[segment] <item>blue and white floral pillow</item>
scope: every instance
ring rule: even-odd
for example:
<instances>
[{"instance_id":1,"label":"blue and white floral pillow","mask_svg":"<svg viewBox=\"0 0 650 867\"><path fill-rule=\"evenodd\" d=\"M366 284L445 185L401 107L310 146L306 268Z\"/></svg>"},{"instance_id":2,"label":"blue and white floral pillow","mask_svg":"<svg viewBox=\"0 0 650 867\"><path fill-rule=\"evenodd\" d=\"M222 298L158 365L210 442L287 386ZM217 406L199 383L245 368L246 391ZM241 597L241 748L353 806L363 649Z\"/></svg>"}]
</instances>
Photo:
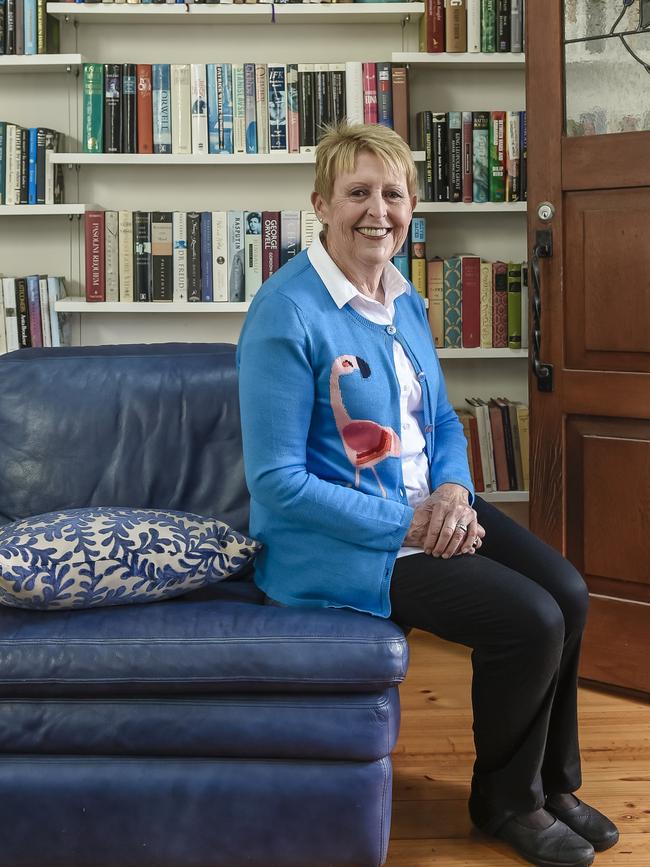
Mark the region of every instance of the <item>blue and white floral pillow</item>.
<instances>
[{"instance_id":1,"label":"blue and white floral pillow","mask_svg":"<svg viewBox=\"0 0 650 867\"><path fill-rule=\"evenodd\" d=\"M36 609L67 609L149 602L185 593L208 584L218 582L238 572L251 561L261 546L218 520L181 512L140 509L97 507L44 514L0 527L0 605Z\"/></svg>"}]
</instances>

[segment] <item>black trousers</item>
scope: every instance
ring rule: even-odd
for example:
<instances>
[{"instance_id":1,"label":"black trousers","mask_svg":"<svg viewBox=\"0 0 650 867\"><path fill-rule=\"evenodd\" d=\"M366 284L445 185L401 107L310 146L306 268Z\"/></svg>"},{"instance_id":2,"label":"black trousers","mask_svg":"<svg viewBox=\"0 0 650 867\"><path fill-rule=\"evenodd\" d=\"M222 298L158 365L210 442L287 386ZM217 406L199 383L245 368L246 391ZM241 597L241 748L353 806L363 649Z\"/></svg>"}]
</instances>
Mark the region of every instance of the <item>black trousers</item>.
<instances>
[{"instance_id":1,"label":"black trousers","mask_svg":"<svg viewBox=\"0 0 650 867\"><path fill-rule=\"evenodd\" d=\"M577 673L581 639L588 605L588 592L582 577L560 554L478 496L474 505L486 534L480 553L443 559L417 554L397 559L391 579L392 619L403 627L415 627L472 648L474 735L476 754L469 809L476 824L492 833L512 815L543 807L545 795L574 792L581 784L577 721Z\"/></svg>"}]
</instances>

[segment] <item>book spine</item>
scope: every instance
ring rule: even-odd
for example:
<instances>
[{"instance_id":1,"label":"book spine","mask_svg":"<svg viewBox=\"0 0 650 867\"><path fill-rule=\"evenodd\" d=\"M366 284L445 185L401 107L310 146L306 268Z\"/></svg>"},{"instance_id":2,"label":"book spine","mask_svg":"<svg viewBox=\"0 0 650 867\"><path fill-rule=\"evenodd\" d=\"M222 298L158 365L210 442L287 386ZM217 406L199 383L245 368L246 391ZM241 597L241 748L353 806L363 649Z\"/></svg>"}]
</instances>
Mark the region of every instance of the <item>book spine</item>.
<instances>
[{"instance_id":1,"label":"book spine","mask_svg":"<svg viewBox=\"0 0 650 867\"><path fill-rule=\"evenodd\" d=\"M407 281L411 279L409 253L409 239L407 235L401 247L394 255L391 261Z\"/></svg>"},{"instance_id":2,"label":"book spine","mask_svg":"<svg viewBox=\"0 0 650 867\"><path fill-rule=\"evenodd\" d=\"M527 201L527 114L525 110L520 111L520 134L519 138L520 152L520 197L522 201Z\"/></svg>"},{"instance_id":3,"label":"book spine","mask_svg":"<svg viewBox=\"0 0 650 867\"><path fill-rule=\"evenodd\" d=\"M528 262L523 262L521 266L521 349L529 349L529 319L528 315L529 301L528 274Z\"/></svg>"},{"instance_id":4,"label":"book spine","mask_svg":"<svg viewBox=\"0 0 650 867\"><path fill-rule=\"evenodd\" d=\"M0 120L0 205L6 204L6 129L7 125L6 121Z\"/></svg>"},{"instance_id":5,"label":"book spine","mask_svg":"<svg viewBox=\"0 0 650 867\"><path fill-rule=\"evenodd\" d=\"M427 284L426 245L426 220L422 217L413 217L411 222L410 233L410 249L411 281L421 297L426 298Z\"/></svg>"},{"instance_id":6,"label":"book spine","mask_svg":"<svg viewBox=\"0 0 650 867\"><path fill-rule=\"evenodd\" d=\"M38 278L38 287L39 305L41 316L41 323L43 346L48 347L52 346L50 307L47 286L47 276L41 275ZM0 293L0 310L2 306L2 293ZM0 317L0 331L2 331L2 322Z\"/></svg>"},{"instance_id":7,"label":"book spine","mask_svg":"<svg viewBox=\"0 0 650 867\"><path fill-rule=\"evenodd\" d=\"M228 236L228 260L229 270L228 274L229 302L243 302L245 298L245 272L244 249L244 212L229 210L227 214Z\"/></svg>"},{"instance_id":8,"label":"book spine","mask_svg":"<svg viewBox=\"0 0 650 867\"><path fill-rule=\"evenodd\" d=\"M192 153L197 154L208 154L207 104L206 72L204 64L191 64L191 101Z\"/></svg>"},{"instance_id":9,"label":"book spine","mask_svg":"<svg viewBox=\"0 0 650 867\"><path fill-rule=\"evenodd\" d=\"M328 63L314 63L314 73L315 89L314 94L316 137L317 144L321 140L326 126L330 121L329 112L329 80Z\"/></svg>"},{"instance_id":10,"label":"book spine","mask_svg":"<svg viewBox=\"0 0 650 867\"><path fill-rule=\"evenodd\" d=\"M287 136L287 103L286 80L286 64L276 63L268 63L268 78L269 88L268 92L269 112L269 127L270 149L271 153L288 153Z\"/></svg>"},{"instance_id":11,"label":"book spine","mask_svg":"<svg viewBox=\"0 0 650 867\"><path fill-rule=\"evenodd\" d=\"M233 124L233 135L234 153L245 153L246 147L245 104L245 94L244 65L237 63L232 64Z\"/></svg>"},{"instance_id":12,"label":"book spine","mask_svg":"<svg viewBox=\"0 0 650 867\"><path fill-rule=\"evenodd\" d=\"M104 239L105 255L105 301L110 302L119 302L119 235L118 211L108 210L104 213L105 233Z\"/></svg>"},{"instance_id":13,"label":"book spine","mask_svg":"<svg viewBox=\"0 0 650 867\"><path fill-rule=\"evenodd\" d=\"M472 115L471 111L462 111L462 199L463 203L471 203L473 200L473 153L472 140L473 136Z\"/></svg>"},{"instance_id":14,"label":"book spine","mask_svg":"<svg viewBox=\"0 0 650 867\"><path fill-rule=\"evenodd\" d=\"M6 29L7 25L6 16L6 0L0 0L0 56L4 56L6 52Z\"/></svg>"},{"instance_id":15,"label":"book spine","mask_svg":"<svg viewBox=\"0 0 650 867\"><path fill-rule=\"evenodd\" d=\"M523 0L511 0L511 16L510 23L511 27L510 36L510 49L512 53L521 53L523 49Z\"/></svg>"},{"instance_id":16,"label":"book spine","mask_svg":"<svg viewBox=\"0 0 650 867\"><path fill-rule=\"evenodd\" d=\"M253 154L258 153L257 134L256 97L256 72L254 63L244 63L244 70L245 125L245 141L246 153Z\"/></svg>"},{"instance_id":17,"label":"book spine","mask_svg":"<svg viewBox=\"0 0 650 867\"><path fill-rule=\"evenodd\" d=\"M329 108L329 113L330 123L337 124L343 121L346 116L346 98L345 63L329 63L329 97L330 101Z\"/></svg>"},{"instance_id":18,"label":"book spine","mask_svg":"<svg viewBox=\"0 0 650 867\"><path fill-rule=\"evenodd\" d=\"M508 334L508 348L513 349L521 349L521 264L513 262L508 263L507 280L507 312Z\"/></svg>"},{"instance_id":19,"label":"book spine","mask_svg":"<svg viewBox=\"0 0 650 867\"><path fill-rule=\"evenodd\" d=\"M132 154L137 152L137 127L136 104L137 93L136 88L136 65L131 63L123 63L122 68L121 112L122 120L122 152Z\"/></svg>"},{"instance_id":20,"label":"book spine","mask_svg":"<svg viewBox=\"0 0 650 867\"><path fill-rule=\"evenodd\" d=\"M19 133L19 204L28 204L28 190L29 156L29 129L21 127Z\"/></svg>"},{"instance_id":21,"label":"book spine","mask_svg":"<svg viewBox=\"0 0 650 867\"><path fill-rule=\"evenodd\" d=\"M287 131L288 153L300 153L300 130L299 107L298 82L298 64L287 64ZM268 93L266 87L264 92ZM267 106L267 115L268 117L268 104ZM267 143L267 153L268 151L268 141Z\"/></svg>"},{"instance_id":22,"label":"book spine","mask_svg":"<svg viewBox=\"0 0 650 867\"><path fill-rule=\"evenodd\" d=\"M280 268L280 212L276 211L265 211L262 215L262 225L263 229L262 242L262 280L265 281Z\"/></svg>"},{"instance_id":23,"label":"book spine","mask_svg":"<svg viewBox=\"0 0 650 867\"><path fill-rule=\"evenodd\" d=\"M201 249L200 226L200 213L196 212L187 212L187 219L187 298L188 302L197 302L201 301Z\"/></svg>"},{"instance_id":24,"label":"book spine","mask_svg":"<svg viewBox=\"0 0 650 867\"><path fill-rule=\"evenodd\" d=\"M254 298L262 283L262 212L245 212L245 300L249 302Z\"/></svg>"},{"instance_id":25,"label":"book spine","mask_svg":"<svg viewBox=\"0 0 650 867\"><path fill-rule=\"evenodd\" d=\"M519 174L520 158L520 144L519 140L520 124L520 113L516 111L507 111L506 116L505 128L506 132L506 164L505 168L506 174L506 191L505 198L507 202L516 202L520 200L520 178Z\"/></svg>"},{"instance_id":26,"label":"book spine","mask_svg":"<svg viewBox=\"0 0 650 867\"><path fill-rule=\"evenodd\" d=\"M54 164L49 161L46 154L45 165L45 204L60 204L63 200L63 167L59 164ZM60 133L50 129L45 129L45 151L57 152L59 148Z\"/></svg>"},{"instance_id":27,"label":"book spine","mask_svg":"<svg viewBox=\"0 0 650 867\"><path fill-rule=\"evenodd\" d=\"M496 50L496 4L497 0L481 0L481 51L484 53L494 53Z\"/></svg>"},{"instance_id":28,"label":"book spine","mask_svg":"<svg viewBox=\"0 0 650 867\"><path fill-rule=\"evenodd\" d=\"M471 417L470 413L457 410L458 419L461 423L466 441L466 455L470 473L476 491L475 480L475 474L471 444L471 437L469 419Z\"/></svg>"},{"instance_id":29,"label":"book spine","mask_svg":"<svg viewBox=\"0 0 650 867\"><path fill-rule=\"evenodd\" d=\"M470 53L480 53L481 49L481 0L466 0L467 6L467 51Z\"/></svg>"},{"instance_id":30,"label":"book spine","mask_svg":"<svg viewBox=\"0 0 650 867\"><path fill-rule=\"evenodd\" d=\"M482 111L472 112L473 124L472 146L473 202L483 203L489 201L488 168L490 113Z\"/></svg>"},{"instance_id":31,"label":"book spine","mask_svg":"<svg viewBox=\"0 0 650 867\"><path fill-rule=\"evenodd\" d=\"M57 314L55 306L57 300L65 296L65 291L62 284L62 279L54 276L47 276L47 292L49 305L50 317L51 346L56 347L61 346L63 342L63 337L62 330L60 326L60 320L66 320L65 316Z\"/></svg>"},{"instance_id":32,"label":"book spine","mask_svg":"<svg viewBox=\"0 0 650 867\"><path fill-rule=\"evenodd\" d=\"M40 304L39 281L38 275L31 275L26 278L30 339L30 346L35 347L43 347L42 328L42 320Z\"/></svg>"},{"instance_id":33,"label":"book spine","mask_svg":"<svg viewBox=\"0 0 650 867\"><path fill-rule=\"evenodd\" d=\"M470 413L469 425L470 431L470 440L473 462L475 491L480 492L485 491L485 483L483 474L481 453L480 448L480 442L477 417Z\"/></svg>"},{"instance_id":34,"label":"book spine","mask_svg":"<svg viewBox=\"0 0 650 867\"><path fill-rule=\"evenodd\" d=\"M170 69L169 64L152 64L152 95L153 153L172 153L170 89Z\"/></svg>"},{"instance_id":35,"label":"book spine","mask_svg":"<svg viewBox=\"0 0 650 867\"><path fill-rule=\"evenodd\" d=\"M392 96L391 73L391 62L376 62L377 88L377 111L378 123L393 128L393 113Z\"/></svg>"},{"instance_id":36,"label":"book spine","mask_svg":"<svg viewBox=\"0 0 650 867\"><path fill-rule=\"evenodd\" d=\"M119 266L119 301L127 303L133 302L134 298L133 239L133 215L131 211L121 210L118 214L118 244Z\"/></svg>"},{"instance_id":37,"label":"book spine","mask_svg":"<svg viewBox=\"0 0 650 867\"><path fill-rule=\"evenodd\" d=\"M221 150L225 153L234 153L234 124L233 103L232 64L228 63L220 64L221 74L219 78L219 70L217 70L217 78L218 96L220 99L220 112L219 116L221 140Z\"/></svg>"},{"instance_id":38,"label":"book spine","mask_svg":"<svg viewBox=\"0 0 650 867\"><path fill-rule=\"evenodd\" d=\"M122 144L121 82L122 77L120 64L109 63L104 65L104 153L111 154L120 153Z\"/></svg>"},{"instance_id":39,"label":"book spine","mask_svg":"<svg viewBox=\"0 0 650 867\"><path fill-rule=\"evenodd\" d=\"M462 53L467 51L467 17L466 0L446 0L445 5L445 48L448 53Z\"/></svg>"},{"instance_id":40,"label":"book spine","mask_svg":"<svg viewBox=\"0 0 650 867\"><path fill-rule=\"evenodd\" d=\"M362 66L363 80L364 112L364 123L370 124L378 122L377 87L377 76L376 63L372 62L364 62Z\"/></svg>"},{"instance_id":41,"label":"book spine","mask_svg":"<svg viewBox=\"0 0 650 867\"><path fill-rule=\"evenodd\" d=\"M13 53L17 55L24 55L24 0L16 0L14 8L14 18L15 22L14 37L14 41L15 45Z\"/></svg>"},{"instance_id":42,"label":"book spine","mask_svg":"<svg viewBox=\"0 0 650 867\"><path fill-rule=\"evenodd\" d=\"M84 120L83 149L84 153L103 153L103 118L104 114L103 89L103 65L98 63L84 63L83 68L83 116Z\"/></svg>"},{"instance_id":43,"label":"book spine","mask_svg":"<svg viewBox=\"0 0 650 867\"><path fill-rule=\"evenodd\" d=\"M461 202L463 198L463 169L462 112L453 111L448 113L448 142L449 164L449 201L454 202Z\"/></svg>"},{"instance_id":44,"label":"book spine","mask_svg":"<svg viewBox=\"0 0 650 867\"><path fill-rule=\"evenodd\" d=\"M507 265L503 262L494 262L492 266L492 305L493 327L492 344L494 348L506 348L508 343L508 306L507 283Z\"/></svg>"},{"instance_id":45,"label":"book spine","mask_svg":"<svg viewBox=\"0 0 650 867\"><path fill-rule=\"evenodd\" d=\"M298 81L300 137L300 153L313 153L316 145L315 101L315 77L314 64L298 64Z\"/></svg>"},{"instance_id":46,"label":"book spine","mask_svg":"<svg viewBox=\"0 0 650 867\"><path fill-rule=\"evenodd\" d=\"M22 4L23 20L23 28L22 30L24 38L23 55L35 55L38 53L37 46L37 0L25 0ZM22 7L19 1L17 8Z\"/></svg>"},{"instance_id":47,"label":"book spine","mask_svg":"<svg viewBox=\"0 0 650 867\"><path fill-rule=\"evenodd\" d=\"M423 150L425 154L425 158L424 162L419 164L420 166L419 170L421 193L423 200L428 201L434 201L434 184L433 180L434 170L433 147L433 117L432 112L428 111L417 112L416 118L417 140L417 145L419 150Z\"/></svg>"},{"instance_id":48,"label":"book spine","mask_svg":"<svg viewBox=\"0 0 650 867\"><path fill-rule=\"evenodd\" d=\"M221 150L220 121L219 120L219 104L217 86L217 64L210 63L206 65L206 83L208 110L208 118L207 122L208 134L208 153L213 154L219 154Z\"/></svg>"},{"instance_id":49,"label":"book spine","mask_svg":"<svg viewBox=\"0 0 650 867\"><path fill-rule=\"evenodd\" d=\"M171 212L151 212L151 267L152 277L151 300L158 302L171 302L173 298L173 229Z\"/></svg>"},{"instance_id":50,"label":"book spine","mask_svg":"<svg viewBox=\"0 0 650 867\"><path fill-rule=\"evenodd\" d=\"M300 242L301 224L300 211L293 211L285 210L281 212L280 229L280 266L284 265L293 258L300 252Z\"/></svg>"},{"instance_id":51,"label":"book spine","mask_svg":"<svg viewBox=\"0 0 650 867\"><path fill-rule=\"evenodd\" d=\"M462 347L467 348L479 348L480 342L480 258L472 256L462 256L461 261L461 310L462 332Z\"/></svg>"},{"instance_id":52,"label":"book spine","mask_svg":"<svg viewBox=\"0 0 650 867\"><path fill-rule=\"evenodd\" d=\"M444 263L442 259L437 258L427 261L427 283L428 315L429 325L436 348L444 348L444 321L443 276Z\"/></svg>"},{"instance_id":53,"label":"book spine","mask_svg":"<svg viewBox=\"0 0 650 867\"><path fill-rule=\"evenodd\" d=\"M137 152L141 154L148 154L153 153L153 132L152 83L152 69L150 64L136 64L137 88Z\"/></svg>"},{"instance_id":54,"label":"book spine","mask_svg":"<svg viewBox=\"0 0 650 867\"><path fill-rule=\"evenodd\" d=\"M267 76L267 65L259 62L255 67L255 93L257 137L257 152L261 154L269 153L268 83ZM290 143L290 147L294 147L294 153L299 149L299 130L293 130L292 124L298 123L298 116L297 107L293 106L289 127L293 138ZM291 68L296 70L296 90L297 88L297 67L294 63Z\"/></svg>"},{"instance_id":55,"label":"book spine","mask_svg":"<svg viewBox=\"0 0 650 867\"><path fill-rule=\"evenodd\" d=\"M502 422L504 434L506 458L509 490L517 490L517 482L515 458L515 453L513 437L513 432L510 425L510 416L507 403L504 399L496 399L495 401L501 412Z\"/></svg>"},{"instance_id":56,"label":"book spine","mask_svg":"<svg viewBox=\"0 0 650 867\"><path fill-rule=\"evenodd\" d=\"M212 211L212 220L213 290L215 302L228 302L228 231L226 211Z\"/></svg>"},{"instance_id":57,"label":"book spine","mask_svg":"<svg viewBox=\"0 0 650 867\"><path fill-rule=\"evenodd\" d=\"M449 165L448 142L448 125L446 113L432 113L433 131L433 169L434 201L445 202L449 201L450 196L449 187Z\"/></svg>"},{"instance_id":58,"label":"book spine","mask_svg":"<svg viewBox=\"0 0 650 867\"><path fill-rule=\"evenodd\" d=\"M480 348L492 348L492 263L488 262L482 262L480 266Z\"/></svg>"},{"instance_id":59,"label":"book spine","mask_svg":"<svg viewBox=\"0 0 650 867\"><path fill-rule=\"evenodd\" d=\"M20 346L18 334L18 323L16 297L15 278L3 278L2 284L4 299L5 332L6 334L7 352L17 350Z\"/></svg>"},{"instance_id":60,"label":"book spine","mask_svg":"<svg viewBox=\"0 0 650 867\"><path fill-rule=\"evenodd\" d=\"M443 278L444 324L444 348L461 348L462 340L461 275L461 257L453 257L444 260Z\"/></svg>"},{"instance_id":61,"label":"book spine","mask_svg":"<svg viewBox=\"0 0 650 867\"><path fill-rule=\"evenodd\" d=\"M212 266L213 262L212 239L212 212L201 212L200 217L200 238L201 260L201 302L214 302Z\"/></svg>"},{"instance_id":62,"label":"book spine","mask_svg":"<svg viewBox=\"0 0 650 867\"><path fill-rule=\"evenodd\" d=\"M37 157L38 149L37 140L38 132L37 128L30 128L28 131L28 204L37 204Z\"/></svg>"},{"instance_id":63,"label":"book spine","mask_svg":"<svg viewBox=\"0 0 650 867\"><path fill-rule=\"evenodd\" d=\"M137 211L133 213L133 241L134 289L134 302L147 302L151 300L152 291L151 221L149 212Z\"/></svg>"},{"instance_id":64,"label":"book spine","mask_svg":"<svg viewBox=\"0 0 650 867\"><path fill-rule=\"evenodd\" d=\"M16 52L16 0L6 0L5 37L5 55L14 55Z\"/></svg>"},{"instance_id":65,"label":"book spine","mask_svg":"<svg viewBox=\"0 0 650 867\"><path fill-rule=\"evenodd\" d=\"M54 53L59 53L58 36L58 31L59 23L53 18L51 24L48 20L46 8L46 0L37 0L37 54Z\"/></svg>"},{"instance_id":66,"label":"book spine","mask_svg":"<svg viewBox=\"0 0 650 867\"><path fill-rule=\"evenodd\" d=\"M490 114L488 171L489 183L489 202L505 202L505 111L494 111Z\"/></svg>"},{"instance_id":67,"label":"book spine","mask_svg":"<svg viewBox=\"0 0 650 867\"><path fill-rule=\"evenodd\" d=\"M514 463L515 479L514 490L524 490L523 470L520 439L517 418L517 408L515 404L507 400L507 405L509 417L509 425L511 433L514 456Z\"/></svg>"},{"instance_id":68,"label":"book spine","mask_svg":"<svg viewBox=\"0 0 650 867\"><path fill-rule=\"evenodd\" d=\"M518 404L516 408L522 465L523 483L523 490L529 490L530 485L529 472L529 410L527 406Z\"/></svg>"},{"instance_id":69,"label":"book spine","mask_svg":"<svg viewBox=\"0 0 650 867\"><path fill-rule=\"evenodd\" d=\"M507 461L505 446L505 436L503 428L503 422L500 409L493 401L490 401L488 407L490 424L492 436L494 459L494 464L496 475L497 491L510 491Z\"/></svg>"},{"instance_id":70,"label":"book spine","mask_svg":"<svg viewBox=\"0 0 650 867\"><path fill-rule=\"evenodd\" d=\"M433 0L432 20L431 47L430 51L434 53L445 52L445 0Z\"/></svg>"},{"instance_id":71,"label":"book spine","mask_svg":"<svg viewBox=\"0 0 650 867\"><path fill-rule=\"evenodd\" d=\"M346 115L348 123L364 123L364 104L363 71L362 63L359 61L349 61L345 63L346 105Z\"/></svg>"},{"instance_id":72,"label":"book spine","mask_svg":"<svg viewBox=\"0 0 650 867\"><path fill-rule=\"evenodd\" d=\"M17 126L14 124L7 123L5 135L5 151L6 155L5 160L5 204L10 205L18 204L18 200L16 196L18 167L17 166L17 153L16 149L17 135Z\"/></svg>"},{"instance_id":73,"label":"book spine","mask_svg":"<svg viewBox=\"0 0 650 867\"><path fill-rule=\"evenodd\" d=\"M191 81L190 64L171 64L170 69L170 96L172 123L171 121L172 144L171 149L173 153L183 154L187 155L192 153Z\"/></svg>"},{"instance_id":74,"label":"book spine","mask_svg":"<svg viewBox=\"0 0 650 867\"><path fill-rule=\"evenodd\" d=\"M409 106L409 89L408 66L399 64L393 64L391 72L392 90L393 122L393 128L402 138L406 143L410 145L410 138L409 119L410 115Z\"/></svg>"},{"instance_id":75,"label":"book spine","mask_svg":"<svg viewBox=\"0 0 650 867\"><path fill-rule=\"evenodd\" d=\"M315 237L319 234L320 228L320 224L314 212L310 211L301 211L300 249L304 250L310 247Z\"/></svg>"},{"instance_id":76,"label":"book spine","mask_svg":"<svg viewBox=\"0 0 650 867\"><path fill-rule=\"evenodd\" d=\"M27 288L27 279L22 277L15 279L15 299L19 348L27 348L31 346L30 321Z\"/></svg>"},{"instance_id":77,"label":"book spine","mask_svg":"<svg viewBox=\"0 0 650 867\"><path fill-rule=\"evenodd\" d=\"M174 211L172 217L173 254L172 258L173 280L173 301L187 302L187 212Z\"/></svg>"},{"instance_id":78,"label":"book spine","mask_svg":"<svg viewBox=\"0 0 650 867\"><path fill-rule=\"evenodd\" d=\"M85 267L86 283L85 292L86 300L90 302L101 302L105 300L105 269L104 250L105 236L104 211L88 211L85 215Z\"/></svg>"},{"instance_id":79,"label":"book spine","mask_svg":"<svg viewBox=\"0 0 650 867\"><path fill-rule=\"evenodd\" d=\"M508 53L511 49L511 0L497 0L496 19L496 51L502 53Z\"/></svg>"}]
</instances>

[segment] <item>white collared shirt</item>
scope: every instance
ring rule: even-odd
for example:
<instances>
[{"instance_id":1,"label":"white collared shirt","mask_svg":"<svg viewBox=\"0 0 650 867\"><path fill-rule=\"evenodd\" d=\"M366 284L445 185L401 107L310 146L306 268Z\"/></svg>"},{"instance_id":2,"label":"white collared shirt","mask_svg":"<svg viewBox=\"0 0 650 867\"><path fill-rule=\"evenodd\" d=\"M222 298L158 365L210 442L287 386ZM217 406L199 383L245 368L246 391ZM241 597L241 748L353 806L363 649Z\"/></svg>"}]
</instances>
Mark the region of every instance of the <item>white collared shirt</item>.
<instances>
[{"instance_id":1,"label":"white collared shirt","mask_svg":"<svg viewBox=\"0 0 650 867\"><path fill-rule=\"evenodd\" d=\"M425 440L416 413L422 411L422 392L413 367L399 341L393 340L394 364L400 388L401 448L402 476L409 505L415 509L430 493L429 483L428 460L425 451ZM308 250L308 258L340 310L348 302L360 315L377 324L384 325L392 324L395 312L394 301L400 295L411 290L410 284L390 261L381 273L385 299L383 303L364 295L348 280L328 254L320 239L317 235ZM423 552L421 547L401 547L397 557Z\"/></svg>"}]
</instances>

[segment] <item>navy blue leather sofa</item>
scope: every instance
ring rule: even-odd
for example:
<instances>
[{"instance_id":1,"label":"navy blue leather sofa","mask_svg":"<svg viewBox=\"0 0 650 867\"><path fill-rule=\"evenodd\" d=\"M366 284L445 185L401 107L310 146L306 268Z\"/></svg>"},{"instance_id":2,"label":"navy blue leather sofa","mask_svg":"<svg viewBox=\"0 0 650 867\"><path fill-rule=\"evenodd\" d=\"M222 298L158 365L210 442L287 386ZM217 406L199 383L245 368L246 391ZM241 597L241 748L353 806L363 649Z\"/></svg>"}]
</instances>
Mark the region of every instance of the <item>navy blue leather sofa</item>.
<instances>
[{"instance_id":1,"label":"navy blue leather sofa","mask_svg":"<svg viewBox=\"0 0 650 867\"><path fill-rule=\"evenodd\" d=\"M325 867L329 865L379 865L385 860L391 816L391 754L399 729L398 685L407 671L407 645L402 631L392 622L346 610L314 610L266 606L249 573L182 597L149 604L76 611L35 612L0 607L0 867ZM168 508L218 517L246 533L249 501L243 474L234 346L166 344L23 350L0 358L0 524L59 509L101 505Z\"/></svg>"}]
</instances>

